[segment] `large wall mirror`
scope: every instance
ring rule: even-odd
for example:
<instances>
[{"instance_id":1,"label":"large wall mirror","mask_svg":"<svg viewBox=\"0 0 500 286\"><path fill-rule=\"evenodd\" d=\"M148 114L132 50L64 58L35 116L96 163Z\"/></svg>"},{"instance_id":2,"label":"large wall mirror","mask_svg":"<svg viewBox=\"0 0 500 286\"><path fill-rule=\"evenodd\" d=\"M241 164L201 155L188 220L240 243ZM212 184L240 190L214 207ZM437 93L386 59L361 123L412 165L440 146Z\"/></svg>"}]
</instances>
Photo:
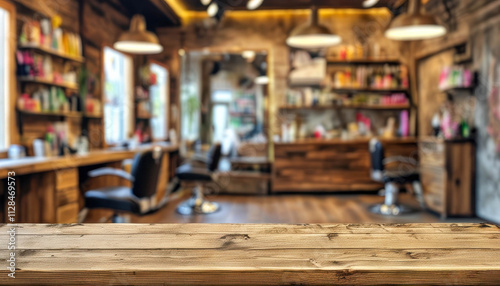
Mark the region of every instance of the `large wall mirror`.
<instances>
[{"instance_id":1,"label":"large wall mirror","mask_svg":"<svg viewBox=\"0 0 500 286\"><path fill-rule=\"evenodd\" d=\"M267 53L263 51L221 52L193 51L186 54L183 61L183 71L181 92L182 110L182 134L184 138L197 144L209 146L217 142L221 142L223 155L229 157L267 157L268 148L267 147L268 141L266 129L268 119L265 101L268 96L268 89L269 79L267 75Z\"/></svg>"}]
</instances>

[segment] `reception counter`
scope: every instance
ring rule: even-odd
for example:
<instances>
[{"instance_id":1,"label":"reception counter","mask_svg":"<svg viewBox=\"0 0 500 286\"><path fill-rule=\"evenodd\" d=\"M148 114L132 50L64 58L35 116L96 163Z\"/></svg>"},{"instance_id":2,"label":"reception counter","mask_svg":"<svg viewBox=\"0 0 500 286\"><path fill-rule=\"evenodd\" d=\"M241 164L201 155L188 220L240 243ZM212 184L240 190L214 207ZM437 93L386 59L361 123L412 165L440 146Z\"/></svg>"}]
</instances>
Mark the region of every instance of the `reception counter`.
<instances>
[{"instance_id":1,"label":"reception counter","mask_svg":"<svg viewBox=\"0 0 500 286\"><path fill-rule=\"evenodd\" d=\"M369 285L438 285L500 285L500 227L489 224L329 224L293 225L175 224L101 224L71 225L19 225L16 231L16 279L8 277L9 270L6 266L1 269L0 284L17 285ZM0 244L7 246L10 226L4 224L0 229ZM5 247L0 250L0 257L9 258L9 250Z\"/></svg>"},{"instance_id":2,"label":"reception counter","mask_svg":"<svg viewBox=\"0 0 500 286\"><path fill-rule=\"evenodd\" d=\"M362 191L373 191L381 189L382 185L370 179L370 167L369 138L361 138L363 139L343 140L338 139L324 140L307 139L289 143L275 143L274 151L275 155L273 170L273 192L329 192ZM387 157L398 155L418 159L417 138L395 138L393 139L380 139L385 149L385 153Z\"/></svg>"},{"instance_id":3,"label":"reception counter","mask_svg":"<svg viewBox=\"0 0 500 286\"><path fill-rule=\"evenodd\" d=\"M17 160L10 160L4 159L0 160L0 191L2 204L0 208L0 222L6 222L7 182L8 176L15 177L16 205L16 222L43 223L77 223L78 212L83 206L82 192L91 189L108 186L126 185L131 184L124 179L106 176L90 180L87 176L88 171L101 167L121 168L124 160L133 158L138 151L150 148L153 146L144 146L133 150L107 150L95 151L83 156L74 155L62 157L44 158L25 158ZM157 200L162 198L169 179L171 154L177 152L179 147L165 144L161 146L165 153L161 173L158 185Z\"/></svg>"}]
</instances>

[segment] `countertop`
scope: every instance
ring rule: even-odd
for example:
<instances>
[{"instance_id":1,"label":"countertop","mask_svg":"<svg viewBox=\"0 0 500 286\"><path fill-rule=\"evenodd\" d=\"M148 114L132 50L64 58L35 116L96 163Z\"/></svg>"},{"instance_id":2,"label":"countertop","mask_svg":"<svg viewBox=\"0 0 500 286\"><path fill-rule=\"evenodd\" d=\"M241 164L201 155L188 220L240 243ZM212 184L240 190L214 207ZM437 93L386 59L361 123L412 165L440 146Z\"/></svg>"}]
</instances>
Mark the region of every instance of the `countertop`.
<instances>
[{"instance_id":1,"label":"countertop","mask_svg":"<svg viewBox=\"0 0 500 286\"><path fill-rule=\"evenodd\" d=\"M133 150L119 149L109 149L93 151L86 155L74 155L59 157L51 157L43 158L29 157L15 160L9 159L0 159L0 179L6 178L9 172L14 172L16 176L43 172L60 169L84 166L102 164L102 163L119 161L132 158L137 151L152 148L153 145L145 145ZM165 152L171 152L178 149L176 145L159 144Z\"/></svg>"},{"instance_id":2,"label":"countertop","mask_svg":"<svg viewBox=\"0 0 500 286\"><path fill-rule=\"evenodd\" d=\"M255 224L95 224L39 225L20 224L16 231L16 279L8 277L9 270L4 266L0 271L0 284L19 285L172 285L310 285L347 284L351 285L436 284L471 285L483 284L500 285L500 227L490 224L304 224L299 225ZM7 259L10 252L7 248L10 225L1 225L0 232L0 256Z\"/></svg>"}]
</instances>

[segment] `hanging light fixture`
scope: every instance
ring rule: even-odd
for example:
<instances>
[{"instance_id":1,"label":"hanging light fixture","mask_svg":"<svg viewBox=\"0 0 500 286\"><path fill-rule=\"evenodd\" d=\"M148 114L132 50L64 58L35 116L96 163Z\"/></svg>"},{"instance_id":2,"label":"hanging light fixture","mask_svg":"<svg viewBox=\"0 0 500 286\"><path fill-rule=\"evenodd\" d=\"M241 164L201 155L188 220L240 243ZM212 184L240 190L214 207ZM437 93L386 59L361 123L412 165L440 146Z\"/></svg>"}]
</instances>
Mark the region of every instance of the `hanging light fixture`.
<instances>
[{"instance_id":1,"label":"hanging light fixture","mask_svg":"<svg viewBox=\"0 0 500 286\"><path fill-rule=\"evenodd\" d=\"M386 37L393 40L407 41L429 39L439 37L445 35L447 31L445 27L437 23L434 17L420 13L421 1L419 0L409 0L409 11L393 19L385 33Z\"/></svg>"},{"instance_id":2,"label":"hanging light fixture","mask_svg":"<svg viewBox=\"0 0 500 286\"><path fill-rule=\"evenodd\" d=\"M267 62L263 61L257 68L259 75L255 78L254 83L258 85L265 85L269 83L269 78L267 74Z\"/></svg>"},{"instance_id":3,"label":"hanging light fixture","mask_svg":"<svg viewBox=\"0 0 500 286\"><path fill-rule=\"evenodd\" d=\"M163 47L159 43L157 36L153 33L146 30L146 24L145 20L143 16L138 14L133 16L130 27L129 31L123 33L120 37L118 41L114 44L114 48L119 51L134 54L155 54L163 52Z\"/></svg>"},{"instance_id":4,"label":"hanging light fixture","mask_svg":"<svg viewBox=\"0 0 500 286\"><path fill-rule=\"evenodd\" d=\"M305 25L297 27L293 30L291 34L286 41L288 45L295 48L308 49L315 49L324 48L339 44L342 40L340 36L332 33L328 28L318 23L318 9L314 6L312 9L311 18L311 22Z\"/></svg>"},{"instance_id":5,"label":"hanging light fixture","mask_svg":"<svg viewBox=\"0 0 500 286\"><path fill-rule=\"evenodd\" d=\"M362 4L363 7L366 8L370 8L376 5L379 1L380 0L364 0Z\"/></svg>"},{"instance_id":6,"label":"hanging light fixture","mask_svg":"<svg viewBox=\"0 0 500 286\"><path fill-rule=\"evenodd\" d=\"M201 0L199 1L203 4L202 5L206 6L210 4L212 0Z\"/></svg>"},{"instance_id":7,"label":"hanging light fixture","mask_svg":"<svg viewBox=\"0 0 500 286\"><path fill-rule=\"evenodd\" d=\"M264 0L249 0L247 3L247 9L250 10L254 10L260 7L262 4Z\"/></svg>"},{"instance_id":8,"label":"hanging light fixture","mask_svg":"<svg viewBox=\"0 0 500 286\"><path fill-rule=\"evenodd\" d=\"M215 2L213 2L208 6L207 11L208 15L211 17L212 17L216 16L219 11L219 7L217 3Z\"/></svg>"}]
</instances>

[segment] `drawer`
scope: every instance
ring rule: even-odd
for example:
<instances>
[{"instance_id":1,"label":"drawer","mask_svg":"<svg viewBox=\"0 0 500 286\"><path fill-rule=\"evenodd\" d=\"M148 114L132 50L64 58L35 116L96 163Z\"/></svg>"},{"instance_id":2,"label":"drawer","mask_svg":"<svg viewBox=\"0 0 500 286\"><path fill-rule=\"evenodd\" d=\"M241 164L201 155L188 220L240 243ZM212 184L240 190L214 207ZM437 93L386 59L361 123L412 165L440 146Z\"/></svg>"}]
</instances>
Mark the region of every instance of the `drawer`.
<instances>
[{"instance_id":1,"label":"drawer","mask_svg":"<svg viewBox=\"0 0 500 286\"><path fill-rule=\"evenodd\" d=\"M76 168L71 168L69 169L63 169L55 171L56 175L56 188L57 190L61 190L69 188L77 188L79 183L78 180L78 172Z\"/></svg>"},{"instance_id":2,"label":"drawer","mask_svg":"<svg viewBox=\"0 0 500 286\"><path fill-rule=\"evenodd\" d=\"M440 167L445 167L445 144L438 142L420 142L419 145L419 151L420 161L422 165L426 165Z\"/></svg>"},{"instance_id":3,"label":"drawer","mask_svg":"<svg viewBox=\"0 0 500 286\"><path fill-rule=\"evenodd\" d=\"M57 191L56 200L57 198L57 206L63 206L67 204L73 203L78 201L79 192L78 188L70 188Z\"/></svg>"},{"instance_id":4,"label":"drawer","mask_svg":"<svg viewBox=\"0 0 500 286\"><path fill-rule=\"evenodd\" d=\"M78 203L71 203L63 206L59 206L57 209L57 223L77 223L78 221L78 217L79 207Z\"/></svg>"}]
</instances>

